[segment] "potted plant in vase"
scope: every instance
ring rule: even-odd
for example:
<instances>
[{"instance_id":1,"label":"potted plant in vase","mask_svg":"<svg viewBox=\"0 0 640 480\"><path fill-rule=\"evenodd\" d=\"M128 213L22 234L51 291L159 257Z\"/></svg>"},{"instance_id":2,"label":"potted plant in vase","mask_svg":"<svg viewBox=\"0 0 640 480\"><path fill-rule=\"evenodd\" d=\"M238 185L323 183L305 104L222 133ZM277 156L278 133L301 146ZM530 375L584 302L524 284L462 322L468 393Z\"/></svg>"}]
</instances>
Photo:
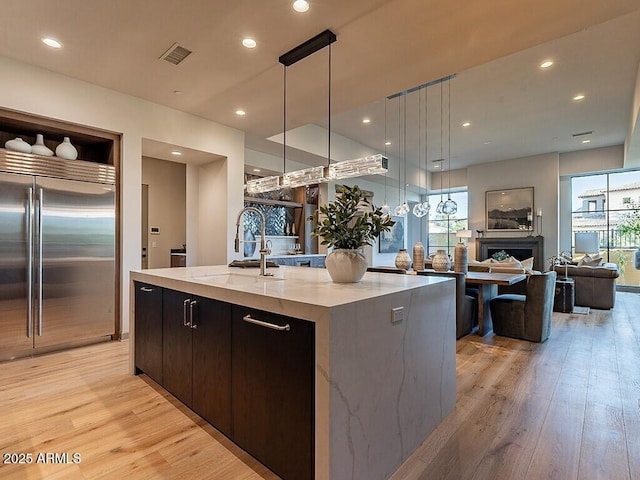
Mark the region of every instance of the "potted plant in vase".
<instances>
[{"instance_id":1,"label":"potted plant in vase","mask_svg":"<svg viewBox=\"0 0 640 480\"><path fill-rule=\"evenodd\" d=\"M332 280L337 283L355 283L361 280L367 268L367 262L362 249L365 245L372 245L374 239L378 237L382 232L389 231L395 223L381 208L376 208L367 200L363 191L356 185L352 187L343 186L341 191L334 201L320 207L309 219L316 223L311 233L322 238L321 244L331 247L332 251L327 256L325 263Z\"/></svg>"}]
</instances>

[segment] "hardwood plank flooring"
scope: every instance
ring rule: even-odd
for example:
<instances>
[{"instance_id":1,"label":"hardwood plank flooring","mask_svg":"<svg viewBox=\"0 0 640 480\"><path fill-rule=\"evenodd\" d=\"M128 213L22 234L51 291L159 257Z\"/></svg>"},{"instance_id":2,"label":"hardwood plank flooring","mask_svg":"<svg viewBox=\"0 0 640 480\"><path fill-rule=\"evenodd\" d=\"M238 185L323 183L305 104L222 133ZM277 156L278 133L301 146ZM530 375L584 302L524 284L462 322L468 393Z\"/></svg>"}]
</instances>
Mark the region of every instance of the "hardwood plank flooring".
<instances>
[{"instance_id":1,"label":"hardwood plank flooring","mask_svg":"<svg viewBox=\"0 0 640 480\"><path fill-rule=\"evenodd\" d=\"M640 294L618 293L616 308L610 311L594 310L588 315L554 313L552 337L542 345L495 336L465 336L457 342L457 403L455 409L394 475L392 480L473 479L640 479ZM0 364L0 453L30 453L34 456L31 465L0 464L0 478L21 480L52 479L195 479L199 480L276 479L275 475L147 378L128 375L128 342L112 342ZM36 462L38 453L80 453L81 463Z\"/></svg>"}]
</instances>

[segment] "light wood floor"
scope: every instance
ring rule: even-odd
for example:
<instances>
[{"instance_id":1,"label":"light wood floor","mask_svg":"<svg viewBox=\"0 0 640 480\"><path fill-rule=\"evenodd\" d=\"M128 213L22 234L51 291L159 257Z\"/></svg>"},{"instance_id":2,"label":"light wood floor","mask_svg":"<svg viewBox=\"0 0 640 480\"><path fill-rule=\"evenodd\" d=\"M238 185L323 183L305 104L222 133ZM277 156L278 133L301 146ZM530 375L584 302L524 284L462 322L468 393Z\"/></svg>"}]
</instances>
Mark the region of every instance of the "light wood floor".
<instances>
[{"instance_id":1,"label":"light wood floor","mask_svg":"<svg viewBox=\"0 0 640 480\"><path fill-rule=\"evenodd\" d=\"M616 309L609 311L592 310L589 315L555 314L551 339L541 345L489 335L483 338L471 334L457 342L458 401L455 410L394 475L393 479L480 479L640 479L640 294L618 293ZM272 473L144 377L131 377L127 369L128 344L115 342L0 364L0 453L32 453L34 463L27 465L0 464L0 479L192 479L197 480L276 479ZM80 464L36 463L38 453L50 452L82 455Z\"/></svg>"}]
</instances>

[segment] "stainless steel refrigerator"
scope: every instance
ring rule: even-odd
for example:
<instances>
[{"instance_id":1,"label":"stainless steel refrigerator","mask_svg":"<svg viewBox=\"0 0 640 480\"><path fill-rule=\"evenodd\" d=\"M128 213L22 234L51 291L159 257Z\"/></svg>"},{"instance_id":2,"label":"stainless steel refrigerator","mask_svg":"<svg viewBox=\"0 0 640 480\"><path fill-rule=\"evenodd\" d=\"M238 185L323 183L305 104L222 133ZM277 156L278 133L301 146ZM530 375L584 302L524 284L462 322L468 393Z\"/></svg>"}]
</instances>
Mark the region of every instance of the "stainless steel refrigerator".
<instances>
[{"instance_id":1,"label":"stainless steel refrigerator","mask_svg":"<svg viewBox=\"0 0 640 480\"><path fill-rule=\"evenodd\" d=\"M80 161L68 161L53 157L47 158L1 150L0 155L0 361L13 358L111 338L115 332L115 172L112 166Z\"/></svg>"}]
</instances>

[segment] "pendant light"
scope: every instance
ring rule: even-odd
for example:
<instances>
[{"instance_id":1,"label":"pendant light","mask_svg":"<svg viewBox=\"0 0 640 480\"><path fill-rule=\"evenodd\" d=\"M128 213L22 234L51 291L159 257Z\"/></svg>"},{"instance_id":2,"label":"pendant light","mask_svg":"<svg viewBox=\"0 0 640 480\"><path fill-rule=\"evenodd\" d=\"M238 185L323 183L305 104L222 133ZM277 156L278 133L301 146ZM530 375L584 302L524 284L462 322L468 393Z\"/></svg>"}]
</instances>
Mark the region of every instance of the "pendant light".
<instances>
[{"instance_id":1,"label":"pendant light","mask_svg":"<svg viewBox=\"0 0 640 480\"><path fill-rule=\"evenodd\" d=\"M429 202L429 186L428 163L428 88L426 87L424 88L425 94L425 116L424 138L425 154L425 199L422 203L423 209L426 213L425 215L429 214L431 206Z\"/></svg>"},{"instance_id":2,"label":"pendant light","mask_svg":"<svg viewBox=\"0 0 640 480\"><path fill-rule=\"evenodd\" d=\"M451 180L450 176L451 168L451 97L450 93L451 87L450 80L447 82L448 86L448 198L443 207L443 213L447 215L454 215L457 211L458 207L456 202L451 199Z\"/></svg>"},{"instance_id":3,"label":"pendant light","mask_svg":"<svg viewBox=\"0 0 640 480\"><path fill-rule=\"evenodd\" d=\"M422 98L421 89L418 92L418 161L418 192L419 198L422 193L421 189L422 171L422 144L422 137L420 134L421 119L422 111ZM418 201L413 208L413 215L418 218L422 218L427 215L429 211L425 207L424 202Z\"/></svg>"},{"instance_id":4,"label":"pendant light","mask_svg":"<svg viewBox=\"0 0 640 480\"><path fill-rule=\"evenodd\" d=\"M385 172L384 183L384 204L380 208L383 216L388 217L390 216L390 208L387 202L387 175ZM384 156L388 158L387 155L387 146L388 142L387 137L387 102L388 98L385 96L384 103L384 141Z\"/></svg>"},{"instance_id":5,"label":"pendant light","mask_svg":"<svg viewBox=\"0 0 640 480\"><path fill-rule=\"evenodd\" d=\"M402 156L404 165L404 179L405 183L404 192L404 199L403 203L400 203L401 184L400 181L400 161L398 164L398 200L399 204L395 207L394 213L398 216L405 216L410 210L410 209L406 201L406 95L403 95L404 104L403 131L403 135L404 135ZM400 120L401 116L400 111L400 100L398 100L398 139L400 138ZM399 153L398 158L400 158L400 142L398 141L398 149Z\"/></svg>"},{"instance_id":6,"label":"pendant light","mask_svg":"<svg viewBox=\"0 0 640 480\"><path fill-rule=\"evenodd\" d=\"M443 154L443 101L442 82L440 82L440 160L440 200L436 208L436 212L439 214L443 214L444 203L443 198L442 189L443 191L443 179L442 181L443 173L443 167L442 169L444 159Z\"/></svg>"}]
</instances>

